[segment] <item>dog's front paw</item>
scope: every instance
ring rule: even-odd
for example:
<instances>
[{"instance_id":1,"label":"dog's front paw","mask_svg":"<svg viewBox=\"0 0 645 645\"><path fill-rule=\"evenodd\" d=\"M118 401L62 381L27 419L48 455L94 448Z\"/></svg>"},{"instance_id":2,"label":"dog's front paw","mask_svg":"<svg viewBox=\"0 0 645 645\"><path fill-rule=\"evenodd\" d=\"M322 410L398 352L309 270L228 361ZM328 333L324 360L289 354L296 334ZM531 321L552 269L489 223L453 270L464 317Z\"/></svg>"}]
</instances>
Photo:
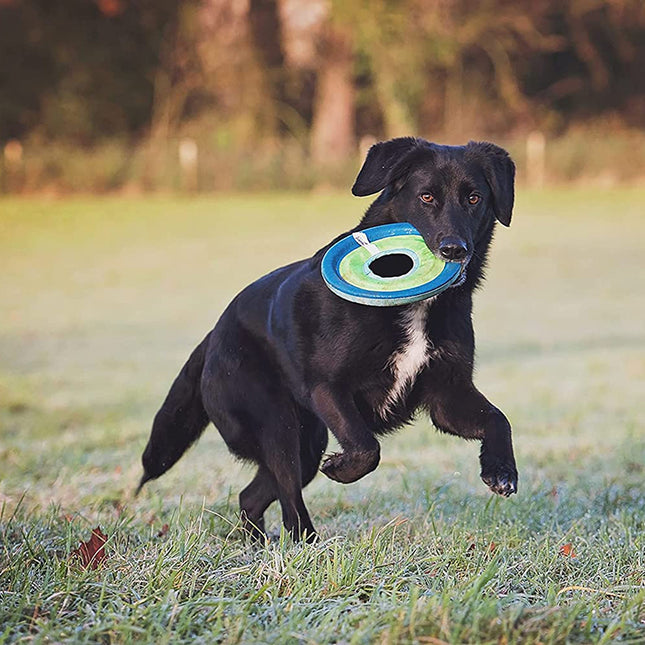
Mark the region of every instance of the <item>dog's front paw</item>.
<instances>
[{"instance_id":1,"label":"dog's front paw","mask_svg":"<svg viewBox=\"0 0 645 645\"><path fill-rule=\"evenodd\" d=\"M350 483L356 481L376 468L380 459L380 455L378 450L374 451L336 453L327 457L320 468L321 472L331 479L343 483Z\"/></svg>"},{"instance_id":2,"label":"dog's front paw","mask_svg":"<svg viewBox=\"0 0 645 645\"><path fill-rule=\"evenodd\" d=\"M514 493L517 493L518 487L518 474L514 463L510 463L499 460L488 460L482 457L482 463L481 478L491 491L500 495L507 497Z\"/></svg>"}]
</instances>

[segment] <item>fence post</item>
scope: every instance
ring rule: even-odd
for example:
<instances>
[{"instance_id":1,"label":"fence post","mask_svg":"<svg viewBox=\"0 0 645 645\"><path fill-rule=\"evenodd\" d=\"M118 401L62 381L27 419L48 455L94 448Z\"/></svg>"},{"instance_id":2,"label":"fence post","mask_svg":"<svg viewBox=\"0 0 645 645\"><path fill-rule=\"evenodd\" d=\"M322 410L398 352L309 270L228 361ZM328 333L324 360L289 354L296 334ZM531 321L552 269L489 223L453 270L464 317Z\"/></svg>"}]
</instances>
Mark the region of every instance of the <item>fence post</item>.
<instances>
[{"instance_id":1,"label":"fence post","mask_svg":"<svg viewBox=\"0 0 645 645\"><path fill-rule=\"evenodd\" d=\"M180 140L178 148L179 160L181 171L181 182L183 190L192 191L198 190L198 147L196 141L191 138L184 138Z\"/></svg>"},{"instance_id":2,"label":"fence post","mask_svg":"<svg viewBox=\"0 0 645 645\"><path fill-rule=\"evenodd\" d=\"M532 188L542 188L545 182L546 164L545 152L546 146L546 140L544 134L540 131L533 131L527 136L526 143L526 169L527 185Z\"/></svg>"}]
</instances>

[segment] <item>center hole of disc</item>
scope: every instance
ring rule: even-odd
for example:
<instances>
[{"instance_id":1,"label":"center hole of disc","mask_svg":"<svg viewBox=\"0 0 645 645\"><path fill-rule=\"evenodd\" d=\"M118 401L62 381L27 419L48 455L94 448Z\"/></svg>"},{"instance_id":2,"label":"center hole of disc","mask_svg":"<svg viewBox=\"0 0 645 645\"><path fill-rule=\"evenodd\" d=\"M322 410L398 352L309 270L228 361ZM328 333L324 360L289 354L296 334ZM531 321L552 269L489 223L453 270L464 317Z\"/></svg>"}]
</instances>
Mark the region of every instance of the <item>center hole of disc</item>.
<instances>
[{"instance_id":1,"label":"center hole of disc","mask_svg":"<svg viewBox=\"0 0 645 645\"><path fill-rule=\"evenodd\" d=\"M380 256L369 263L369 269L376 275L383 278L401 277L410 272L414 265L412 258L406 254L400 253L393 253Z\"/></svg>"}]
</instances>

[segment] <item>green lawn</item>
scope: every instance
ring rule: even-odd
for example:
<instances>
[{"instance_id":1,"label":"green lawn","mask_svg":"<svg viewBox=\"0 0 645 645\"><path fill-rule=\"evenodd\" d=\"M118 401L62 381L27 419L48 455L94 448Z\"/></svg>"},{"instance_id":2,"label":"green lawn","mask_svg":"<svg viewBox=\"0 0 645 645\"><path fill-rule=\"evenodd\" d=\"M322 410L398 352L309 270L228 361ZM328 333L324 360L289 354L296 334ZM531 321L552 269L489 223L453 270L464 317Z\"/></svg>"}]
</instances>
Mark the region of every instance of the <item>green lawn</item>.
<instances>
[{"instance_id":1,"label":"green lawn","mask_svg":"<svg viewBox=\"0 0 645 645\"><path fill-rule=\"evenodd\" d=\"M270 269L309 254L357 220L369 202L346 195L266 195L152 199L3 200L0 209L0 642L407 643L645 643L645 189L599 191L587 189L521 193L511 229L498 229L486 288L476 295L477 385L512 421L520 476L520 493L508 500L492 497L478 478L478 446L436 433L425 419L383 442L381 467L359 482L345 487L318 476L305 495L321 539L316 545L294 545L282 536L255 550L237 534L237 495L253 471L233 460L212 428L173 470L132 499L152 418L183 361L241 287ZM67 556L97 525L109 536L106 563L97 570L83 570ZM279 509L270 509L269 531L279 534ZM559 551L570 544L575 558Z\"/></svg>"}]
</instances>

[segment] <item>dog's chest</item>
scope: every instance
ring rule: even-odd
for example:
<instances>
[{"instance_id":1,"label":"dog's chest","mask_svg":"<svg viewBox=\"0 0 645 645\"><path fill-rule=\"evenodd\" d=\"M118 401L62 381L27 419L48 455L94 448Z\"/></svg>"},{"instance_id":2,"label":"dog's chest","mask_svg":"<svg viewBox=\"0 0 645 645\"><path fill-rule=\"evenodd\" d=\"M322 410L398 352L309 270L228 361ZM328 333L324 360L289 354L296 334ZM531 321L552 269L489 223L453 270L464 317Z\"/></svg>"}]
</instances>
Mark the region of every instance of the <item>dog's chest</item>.
<instances>
[{"instance_id":1,"label":"dog's chest","mask_svg":"<svg viewBox=\"0 0 645 645\"><path fill-rule=\"evenodd\" d=\"M428 362L431 354L431 346L426 333L426 324L428 311L433 301L429 300L409 307L401 316L400 323L403 334L403 343L393 352L388 361L387 367L391 372L394 380L379 410L381 417L385 418L392 408L414 383L419 374Z\"/></svg>"}]
</instances>

